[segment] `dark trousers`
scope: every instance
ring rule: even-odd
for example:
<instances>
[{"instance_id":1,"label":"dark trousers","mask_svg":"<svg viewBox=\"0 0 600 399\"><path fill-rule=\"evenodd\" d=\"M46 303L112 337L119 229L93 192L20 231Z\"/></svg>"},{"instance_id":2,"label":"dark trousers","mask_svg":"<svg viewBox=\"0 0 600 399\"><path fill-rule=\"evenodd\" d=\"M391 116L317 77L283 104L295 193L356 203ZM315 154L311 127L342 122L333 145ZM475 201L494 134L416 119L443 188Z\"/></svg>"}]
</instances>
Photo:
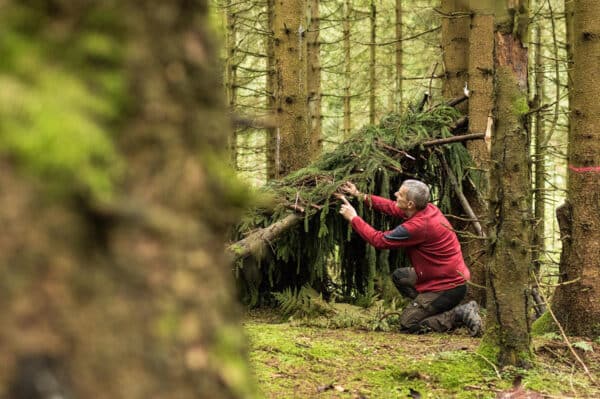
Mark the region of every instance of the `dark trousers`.
<instances>
[{"instance_id":1,"label":"dark trousers","mask_svg":"<svg viewBox=\"0 0 600 399\"><path fill-rule=\"evenodd\" d=\"M446 291L417 293L415 286L417 277L413 268L400 268L395 270L392 276L392 280L399 291L403 296L412 300L410 304L406 306L401 315L400 320L402 330L412 333L421 333L430 331L441 332L448 331L458 327L453 309L461 302L466 293L466 285L461 285Z\"/></svg>"}]
</instances>

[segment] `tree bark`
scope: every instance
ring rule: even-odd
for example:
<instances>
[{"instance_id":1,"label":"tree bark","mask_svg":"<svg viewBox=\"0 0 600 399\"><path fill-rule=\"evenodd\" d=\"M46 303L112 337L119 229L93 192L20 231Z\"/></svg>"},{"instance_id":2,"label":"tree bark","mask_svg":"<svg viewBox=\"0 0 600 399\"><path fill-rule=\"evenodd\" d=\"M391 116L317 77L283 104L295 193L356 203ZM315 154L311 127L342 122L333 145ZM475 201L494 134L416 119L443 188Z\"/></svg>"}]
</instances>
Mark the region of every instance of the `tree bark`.
<instances>
[{"instance_id":1,"label":"tree bark","mask_svg":"<svg viewBox=\"0 0 600 399\"><path fill-rule=\"evenodd\" d=\"M535 168L534 191L534 211L535 227L533 231L532 259L535 273L539 277L543 262L543 258L545 251L545 211L546 195L545 180L546 176L545 159L545 149L542 144L545 142L544 121L543 114L539 112L535 114L535 145L534 164ZM542 58L541 35L541 26L538 25L536 31L535 56L535 95L532 104L535 110L540 107L542 103L544 94L544 76ZM545 310L545 305L537 298L535 308L536 316L540 317ZM533 290L540 290L537 286Z\"/></svg>"},{"instance_id":2,"label":"tree bark","mask_svg":"<svg viewBox=\"0 0 600 399\"><path fill-rule=\"evenodd\" d=\"M321 74L319 33L320 27L320 23L319 0L309 0L308 17L310 21L306 38L308 47L307 67L308 79L308 101L310 128L311 146L310 151L313 159L319 156L322 150L322 135L321 96Z\"/></svg>"},{"instance_id":3,"label":"tree bark","mask_svg":"<svg viewBox=\"0 0 600 399\"><path fill-rule=\"evenodd\" d=\"M486 8L486 3L478 0L470 0L470 6L472 15L469 36L468 75L468 85L470 94L468 106L469 126L469 134L485 132L487 128L487 124L493 108L493 78L494 62L493 58L494 44L494 19L493 8ZM474 162L474 169L471 173L473 181L480 181L478 190L468 184L465 188L465 194L475 213L480 220L484 219L488 213L487 206L489 179L490 155L485 141L468 141L466 146ZM485 285L485 269L488 259L485 243L480 240L471 240L463 243L463 253L470 268L472 281L479 286ZM483 290L474 289L469 291L468 296L486 307L486 296Z\"/></svg>"},{"instance_id":4,"label":"tree bark","mask_svg":"<svg viewBox=\"0 0 600 399\"><path fill-rule=\"evenodd\" d=\"M370 61L369 62L369 123L373 126L376 122L376 95L377 88L376 69L376 32L377 26L376 19L377 15L376 6L373 0L371 0L370 9L370 36L371 40L369 46Z\"/></svg>"},{"instance_id":5,"label":"tree bark","mask_svg":"<svg viewBox=\"0 0 600 399\"><path fill-rule=\"evenodd\" d=\"M458 96L462 91L467 80L468 64L469 40L469 15L468 8L465 0L441 0L442 23L441 36L442 55L445 72L445 78L443 82L442 95L446 98L452 98ZM466 106L458 107L461 112L466 112Z\"/></svg>"},{"instance_id":6,"label":"tree bark","mask_svg":"<svg viewBox=\"0 0 600 399\"><path fill-rule=\"evenodd\" d=\"M396 90L396 102L395 113L401 113L403 108L403 90L402 86L403 80L402 81L403 73L403 27L402 18L403 14L402 7L402 0L396 0L396 4L395 8L396 16L395 25L396 29L395 60L395 68Z\"/></svg>"},{"instance_id":7,"label":"tree bark","mask_svg":"<svg viewBox=\"0 0 600 399\"><path fill-rule=\"evenodd\" d=\"M267 24L269 33L266 40L267 53L266 66L267 70L266 83L266 108L270 111L272 115L278 115L275 100L275 52L274 43L275 39L274 34L274 0L266 0L267 5ZM266 158L267 180L271 180L278 177L280 165L279 159L280 144L280 130L278 126L274 126L266 129ZM279 118L276 116L277 122L279 122Z\"/></svg>"},{"instance_id":8,"label":"tree bark","mask_svg":"<svg viewBox=\"0 0 600 399\"><path fill-rule=\"evenodd\" d=\"M274 0L274 15L275 91L276 114L279 120L278 144L279 152L279 166L276 177L281 177L305 166L310 162L311 137L309 133L307 99L307 46L306 33L307 27L305 22L306 10L306 0Z\"/></svg>"},{"instance_id":9,"label":"tree bark","mask_svg":"<svg viewBox=\"0 0 600 399\"><path fill-rule=\"evenodd\" d=\"M343 33L344 65L344 84L343 107L343 138L348 139L352 133L351 110L351 85L352 79L351 56L351 51L350 40L351 36L350 25L350 21L352 10L352 0L344 0Z\"/></svg>"},{"instance_id":10,"label":"tree bark","mask_svg":"<svg viewBox=\"0 0 600 399\"><path fill-rule=\"evenodd\" d=\"M524 120L528 111L527 90L527 50L523 45L527 33L526 25L515 25L515 21L522 22L528 19L523 2L504 2L504 9L497 9L495 35L495 60L494 85L496 97L494 109L495 129L492 139L491 154L493 161L490 185L490 224L489 228L490 242L488 249L490 261L487 271L488 309L484 343L498 349L496 360L500 365L529 366L531 361L530 312L531 308L529 282L531 262L530 245L531 216L529 207L530 173L528 165L529 153L529 141Z\"/></svg>"},{"instance_id":11,"label":"tree bark","mask_svg":"<svg viewBox=\"0 0 600 399\"><path fill-rule=\"evenodd\" d=\"M580 279L572 284L562 285L557 288L554 301L556 316L569 334L593 337L600 334L600 189L600 105L594 96L600 88L597 61L600 55L599 31L597 21L600 16L600 4L590 0L582 0L574 3L574 15L573 36L574 40L570 126L568 150L568 171L567 200L571 208L571 244L561 256L562 269L560 275L560 281Z\"/></svg>"},{"instance_id":12,"label":"tree bark","mask_svg":"<svg viewBox=\"0 0 600 399\"><path fill-rule=\"evenodd\" d=\"M156 229L132 219L110 218L94 212L87 197L72 187L72 196L58 200L18 174L7 161L0 171L1 186L14 188L0 192L0 219L9 240L0 240L0 302L4 305L0 317L0 396L15 399L30 398L41 379L61 385L61 397L110 399L175 398L244 398L256 396L247 361L245 339L239 322L240 312L233 296L230 265L224 253L225 231L239 213L239 201L244 201L243 187L233 179L224 184L222 173L234 173L225 166L227 158L228 119L216 51L209 38L206 0L164 2L153 0L144 2L77 2L79 14L61 26L77 27L66 43L78 42L81 35L98 34L97 16L101 14L103 24L121 17L117 28L102 33L123 55L123 63L99 66L93 58L79 58L77 68L118 68L134 101L120 115L117 146L122 156L124 174L116 186L115 198L126 198L146 208L165 209L168 214L194 220L195 228ZM57 15L66 15L49 6L48 23ZM102 87L100 83L81 80L81 87ZM55 57L51 63L70 62ZM29 6L19 4L21 13ZM38 397L50 397L46 390ZM160 223L172 224L167 217Z\"/></svg>"}]
</instances>

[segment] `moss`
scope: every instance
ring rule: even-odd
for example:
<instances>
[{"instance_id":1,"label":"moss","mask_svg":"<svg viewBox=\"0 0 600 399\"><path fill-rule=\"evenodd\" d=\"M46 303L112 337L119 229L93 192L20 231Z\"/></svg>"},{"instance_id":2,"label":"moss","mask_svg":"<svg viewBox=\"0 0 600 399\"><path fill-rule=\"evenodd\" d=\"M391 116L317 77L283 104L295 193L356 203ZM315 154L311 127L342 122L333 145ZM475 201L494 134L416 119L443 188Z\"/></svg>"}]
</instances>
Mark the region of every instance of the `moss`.
<instances>
[{"instance_id":1,"label":"moss","mask_svg":"<svg viewBox=\"0 0 600 399\"><path fill-rule=\"evenodd\" d=\"M414 335L375 332L352 329L340 329L334 330L301 326L294 327L290 324L268 324L250 320L245 326L251 340L251 359L265 397L310 397L329 398L362 395L375 398L405 398L416 390L423 397L482 398L494 398L500 392L509 390L515 377L521 375L523 388L537 391L544 395L561 397L582 395L588 397L599 396L599 388L590 385L581 370L572 370L570 364L561 364L538 357L534 368L527 370L512 367L502 370L499 379L493 367L478 354L474 353L478 341L467 336L442 334ZM493 359L496 352L491 346L479 346L478 353L486 354L487 359ZM341 394L333 389L319 392L317 388L332 384L347 392ZM571 377L574 383L572 388L568 382ZM464 387L477 387L470 390Z\"/></svg>"},{"instance_id":2,"label":"moss","mask_svg":"<svg viewBox=\"0 0 600 399\"><path fill-rule=\"evenodd\" d=\"M531 330L531 334L535 336L540 336L547 333L553 333L558 332L558 328L556 324L552 318L549 312L545 312L545 313L532 323Z\"/></svg>"}]
</instances>

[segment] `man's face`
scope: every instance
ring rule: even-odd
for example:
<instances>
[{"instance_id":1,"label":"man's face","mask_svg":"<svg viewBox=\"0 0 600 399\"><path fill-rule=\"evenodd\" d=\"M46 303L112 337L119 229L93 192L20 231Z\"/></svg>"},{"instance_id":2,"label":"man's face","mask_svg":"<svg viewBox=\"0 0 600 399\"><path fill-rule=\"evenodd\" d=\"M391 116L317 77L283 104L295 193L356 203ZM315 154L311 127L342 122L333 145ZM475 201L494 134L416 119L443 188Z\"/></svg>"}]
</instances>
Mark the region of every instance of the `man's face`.
<instances>
[{"instance_id":1,"label":"man's face","mask_svg":"<svg viewBox=\"0 0 600 399\"><path fill-rule=\"evenodd\" d=\"M404 211L406 211L414 208L414 202L407 199L407 194L408 188L403 186L401 186L399 190L394 194L396 198L396 206L400 209Z\"/></svg>"}]
</instances>

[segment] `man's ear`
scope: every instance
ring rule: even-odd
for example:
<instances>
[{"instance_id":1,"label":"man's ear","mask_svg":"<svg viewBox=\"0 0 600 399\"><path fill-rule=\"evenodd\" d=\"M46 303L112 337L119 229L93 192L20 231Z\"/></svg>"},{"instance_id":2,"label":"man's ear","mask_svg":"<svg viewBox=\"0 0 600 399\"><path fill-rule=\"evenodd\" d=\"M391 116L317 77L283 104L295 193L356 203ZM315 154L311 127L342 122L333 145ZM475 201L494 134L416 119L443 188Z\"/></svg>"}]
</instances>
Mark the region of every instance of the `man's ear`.
<instances>
[{"instance_id":1,"label":"man's ear","mask_svg":"<svg viewBox=\"0 0 600 399\"><path fill-rule=\"evenodd\" d=\"M415 208L415 203L412 201L408 201L407 204L408 207L411 208Z\"/></svg>"}]
</instances>

